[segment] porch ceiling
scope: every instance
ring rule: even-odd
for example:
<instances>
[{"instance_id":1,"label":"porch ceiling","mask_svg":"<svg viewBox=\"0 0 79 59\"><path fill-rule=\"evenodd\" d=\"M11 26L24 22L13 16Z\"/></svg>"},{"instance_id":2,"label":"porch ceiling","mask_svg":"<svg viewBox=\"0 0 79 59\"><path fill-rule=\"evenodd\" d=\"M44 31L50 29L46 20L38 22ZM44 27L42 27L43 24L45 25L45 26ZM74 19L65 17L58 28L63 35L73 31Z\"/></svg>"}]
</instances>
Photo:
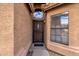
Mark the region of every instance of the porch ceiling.
<instances>
[{"instance_id":1,"label":"porch ceiling","mask_svg":"<svg viewBox=\"0 0 79 59\"><path fill-rule=\"evenodd\" d=\"M62 5L64 3L29 3L30 8L33 13L35 9L38 8L39 8L44 11L44 12L56 7Z\"/></svg>"}]
</instances>

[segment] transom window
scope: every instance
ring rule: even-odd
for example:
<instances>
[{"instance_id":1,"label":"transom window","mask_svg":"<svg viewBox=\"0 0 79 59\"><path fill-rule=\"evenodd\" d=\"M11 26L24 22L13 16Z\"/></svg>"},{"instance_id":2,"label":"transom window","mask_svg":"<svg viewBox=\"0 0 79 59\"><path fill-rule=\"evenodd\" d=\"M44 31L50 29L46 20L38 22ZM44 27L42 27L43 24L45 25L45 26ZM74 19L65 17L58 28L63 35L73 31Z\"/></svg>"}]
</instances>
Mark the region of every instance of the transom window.
<instances>
[{"instance_id":1,"label":"transom window","mask_svg":"<svg viewBox=\"0 0 79 59\"><path fill-rule=\"evenodd\" d=\"M64 44L67 45L69 44L68 33L68 12L65 12L65 13L53 15L51 18L52 19L51 24L51 41L58 43Z\"/></svg>"}]
</instances>

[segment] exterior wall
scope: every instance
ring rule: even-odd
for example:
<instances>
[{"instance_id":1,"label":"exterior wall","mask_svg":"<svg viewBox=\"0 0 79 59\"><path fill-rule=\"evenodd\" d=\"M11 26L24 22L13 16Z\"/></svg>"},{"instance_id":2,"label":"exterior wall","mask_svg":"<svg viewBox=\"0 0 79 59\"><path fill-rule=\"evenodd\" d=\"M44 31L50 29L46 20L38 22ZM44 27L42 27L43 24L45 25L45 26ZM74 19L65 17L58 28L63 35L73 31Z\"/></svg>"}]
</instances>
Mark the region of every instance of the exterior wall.
<instances>
[{"instance_id":1,"label":"exterior wall","mask_svg":"<svg viewBox=\"0 0 79 59\"><path fill-rule=\"evenodd\" d=\"M47 48L58 53L65 55L79 55L79 35L78 37L79 33L79 15L78 17L79 13L79 4L64 4L58 7L54 8L51 10L47 12L47 18L46 22L47 26L46 25L47 31L47 37L46 35L47 39L46 38L47 41ZM69 11L69 45L68 46L57 43L53 42L50 41L50 31L51 19L51 15L52 15L65 12L65 11Z\"/></svg>"},{"instance_id":2,"label":"exterior wall","mask_svg":"<svg viewBox=\"0 0 79 59\"><path fill-rule=\"evenodd\" d=\"M1 55L7 56L5 55L9 56L7 55L13 55L14 51L13 52L14 46L14 42L13 31L14 17L14 10L13 12L14 8L14 4L6 4L2 3L4 4L0 4L0 55L3 56Z\"/></svg>"},{"instance_id":3,"label":"exterior wall","mask_svg":"<svg viewBox=\"0 0 79 59\"><path fill-rule=\"evenodd\" d=\"M15 19L14 20L14 38L15 36L14 41L14 55L26 55L30 46L32 42L32 21L31 16L27 7L27 5L23 4L15 4L14 7L15 5L14 10L15 10L14 15Z\"/></svg>"}]
</instances>

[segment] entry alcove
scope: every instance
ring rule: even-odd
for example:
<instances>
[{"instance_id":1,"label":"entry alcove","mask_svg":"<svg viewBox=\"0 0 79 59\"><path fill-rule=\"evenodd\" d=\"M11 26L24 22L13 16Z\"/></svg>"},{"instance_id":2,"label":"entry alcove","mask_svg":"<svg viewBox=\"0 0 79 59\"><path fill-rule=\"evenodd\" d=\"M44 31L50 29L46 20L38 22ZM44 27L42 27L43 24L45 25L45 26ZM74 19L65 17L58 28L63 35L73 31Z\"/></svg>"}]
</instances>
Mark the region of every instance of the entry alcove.
<instances>
[{"instance_id":1,"label":"entry alcove","mask_svg":"<svg viewBox=\"0 0 79 59\"><path fill-rule=\"evenodd\" d=\"M41 9L34 9L36 10L32 13L33 25L33 43L39 45L43 45L44 41L44 26L45 14Z\"/></svg>"}]
</instances>

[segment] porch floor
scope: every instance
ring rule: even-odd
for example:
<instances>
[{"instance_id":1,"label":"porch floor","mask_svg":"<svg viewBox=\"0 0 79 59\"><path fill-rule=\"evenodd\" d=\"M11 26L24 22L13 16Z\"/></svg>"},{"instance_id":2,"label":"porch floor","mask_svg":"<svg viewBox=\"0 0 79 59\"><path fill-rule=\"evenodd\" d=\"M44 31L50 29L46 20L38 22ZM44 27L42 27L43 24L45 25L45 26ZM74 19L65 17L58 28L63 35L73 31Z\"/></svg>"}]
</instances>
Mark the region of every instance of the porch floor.
<instances>
[{"instance_id":1,"label":"porch floor","mask_svg":"<svg viewBox=\"0 0 79 59\"><path fill-rule=\"evenodd\" d=\"M27 56L62 56L60 54L53 52L45 48L47 47L43 46L34 46L34 43L30 49L31 53Z\"/></svg>"},{"instance_id":2,"label":"porch floor","mask_svg":"<svg viewBox=\"0 0 79 59\"><path fill-rule=\"evenodd\" d=\"M32 56L49 56L49 52L44 48L46 47L43 47L39 46L41 47L36 46L38 47L33 47L33 52Z\"/></svg>"}]
</instances>

